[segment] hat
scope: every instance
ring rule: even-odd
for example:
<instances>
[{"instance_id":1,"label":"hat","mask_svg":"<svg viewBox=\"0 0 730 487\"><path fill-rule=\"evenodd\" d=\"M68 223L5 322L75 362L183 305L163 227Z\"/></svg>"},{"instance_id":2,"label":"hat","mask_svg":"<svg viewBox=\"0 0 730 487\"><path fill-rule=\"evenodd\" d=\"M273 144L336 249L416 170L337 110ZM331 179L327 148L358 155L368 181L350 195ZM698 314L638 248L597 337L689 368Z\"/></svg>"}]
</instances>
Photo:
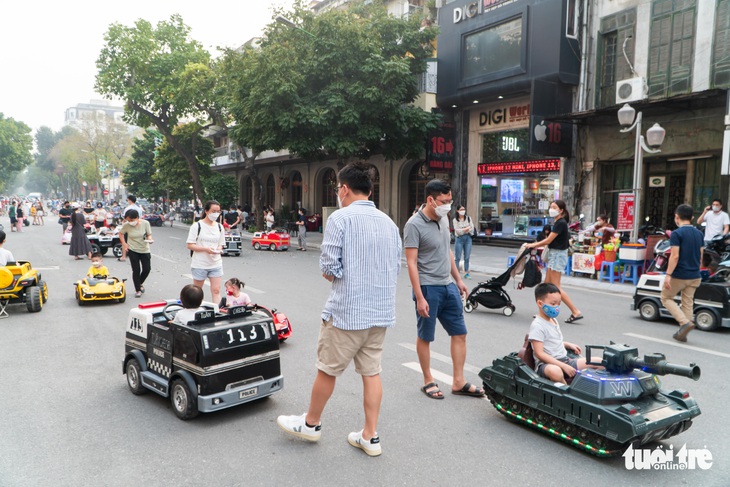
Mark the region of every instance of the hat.
<instances>
[{"instance_id":1,"label":"hat","mask_svg":"<svg viewBox=\"0 0 730 487\"><path fill-rule=\"evenodd\" d=\"M80 205L77 203L73 203L72 202L71 207L75 209L80 208Z\"/></svg>"}]
</instances>

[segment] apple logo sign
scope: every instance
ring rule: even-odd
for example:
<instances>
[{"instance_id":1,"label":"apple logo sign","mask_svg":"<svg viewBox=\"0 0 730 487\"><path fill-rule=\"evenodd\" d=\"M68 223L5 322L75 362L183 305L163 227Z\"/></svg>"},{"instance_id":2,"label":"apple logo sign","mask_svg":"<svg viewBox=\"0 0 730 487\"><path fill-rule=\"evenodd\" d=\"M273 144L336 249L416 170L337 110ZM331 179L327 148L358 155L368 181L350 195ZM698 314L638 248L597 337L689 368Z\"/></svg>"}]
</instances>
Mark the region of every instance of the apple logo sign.
<instances>
[{"instance_id":1,"label":"apple logo sign","mask_svg":"<svg viewBox=\"0 0 730 487\"><path fill-rule=\"evenodd\" d=\"M546 132L547 128L544 124L544 120L540 122L540 125L536 125L534 129L534 135L536 139L537 140L541 142L545 141L547 138Z\"/></svg>"}]
</instances>

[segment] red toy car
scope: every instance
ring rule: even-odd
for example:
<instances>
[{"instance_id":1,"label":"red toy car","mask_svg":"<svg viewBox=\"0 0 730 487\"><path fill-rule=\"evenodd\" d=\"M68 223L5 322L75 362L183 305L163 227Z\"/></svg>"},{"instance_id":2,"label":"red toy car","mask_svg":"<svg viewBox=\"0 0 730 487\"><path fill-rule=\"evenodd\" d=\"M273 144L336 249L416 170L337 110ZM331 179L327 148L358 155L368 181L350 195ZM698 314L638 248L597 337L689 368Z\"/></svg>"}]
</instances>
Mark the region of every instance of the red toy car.
<instances>
[{"instance_id":1,"label":"red toy car","mask_svg":"<svg viewBox=\"0 0 730 487\"><path fill-rule=\"evenodd\" d=\"M253 248L259 250L262 248L267 248L271 250L288 250L290 243L290 234L283 230L277 230L279 229L268 232L255 232L252 241Z\"/></svg>"}]
</instances>

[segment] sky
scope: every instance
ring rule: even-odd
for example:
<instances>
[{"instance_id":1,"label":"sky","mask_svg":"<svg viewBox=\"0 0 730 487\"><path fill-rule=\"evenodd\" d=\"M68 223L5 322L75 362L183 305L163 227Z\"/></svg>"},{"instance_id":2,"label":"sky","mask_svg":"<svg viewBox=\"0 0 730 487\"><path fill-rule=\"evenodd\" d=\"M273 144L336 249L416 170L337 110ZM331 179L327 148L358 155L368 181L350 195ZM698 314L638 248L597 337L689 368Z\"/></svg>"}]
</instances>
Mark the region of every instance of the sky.
<instances>
[{"instance_id":1,"label":"sky","mask_svg":"<svg viewBox=\"0 0 730 487\"><path fill-rule=\"evenodd\" d=\"M4 2L0 16L0 111L5 117L24 122L34 130L44 125L56 131L63 127L65 110L80 103L88 103L93 99L103 99L93 90L96 71L95 63L104 44L104 35L110 24L117 22L131 27L136 20L142 18L154 24L177 13L191 29L190 36L199 42L213 55L217 55L216 46L237 47L253 37L260 35L271 19L273 6L291 7L295 0L126 0L116 1L66 0L35 2Z\"/></svg>"}]
</instances>

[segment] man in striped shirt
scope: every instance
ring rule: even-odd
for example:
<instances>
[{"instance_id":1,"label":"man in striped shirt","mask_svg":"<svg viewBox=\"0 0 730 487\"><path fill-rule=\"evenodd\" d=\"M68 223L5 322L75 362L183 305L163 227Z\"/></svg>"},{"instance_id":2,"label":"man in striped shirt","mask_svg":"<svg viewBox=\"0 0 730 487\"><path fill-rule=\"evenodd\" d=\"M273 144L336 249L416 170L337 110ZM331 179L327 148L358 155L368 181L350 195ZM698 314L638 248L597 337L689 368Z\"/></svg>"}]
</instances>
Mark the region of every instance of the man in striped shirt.
<instances>
[{"instance_id":1,"label":"man in striped shirt","mask_svg":"<svg viewBox=\"0 0 730 487\"><path fill-rule=\"evenodd\" d=\"M380 441L376 430L382 396L382 387L380 377L382 352L386 329L395 324L395 297L402 247L398 228L389 217L375 207L372 201L367 201L373 188L368 165L355 162L342 169L338 175L337 196L341 209L333 213L328 219L321 248L320 267L323 277L332 283L331 292L321 316L322 322L317 348L317 373L312 389L308 412L300 416L279 416L277 422L283 431L310 441L319 441L321 434L321 414L335 387L336 378L354 361L356 372L362 376L365 414L365 423L362 431L349 433L348 442L371 456L381 455Z\"/></svg>"}]
</instances>

